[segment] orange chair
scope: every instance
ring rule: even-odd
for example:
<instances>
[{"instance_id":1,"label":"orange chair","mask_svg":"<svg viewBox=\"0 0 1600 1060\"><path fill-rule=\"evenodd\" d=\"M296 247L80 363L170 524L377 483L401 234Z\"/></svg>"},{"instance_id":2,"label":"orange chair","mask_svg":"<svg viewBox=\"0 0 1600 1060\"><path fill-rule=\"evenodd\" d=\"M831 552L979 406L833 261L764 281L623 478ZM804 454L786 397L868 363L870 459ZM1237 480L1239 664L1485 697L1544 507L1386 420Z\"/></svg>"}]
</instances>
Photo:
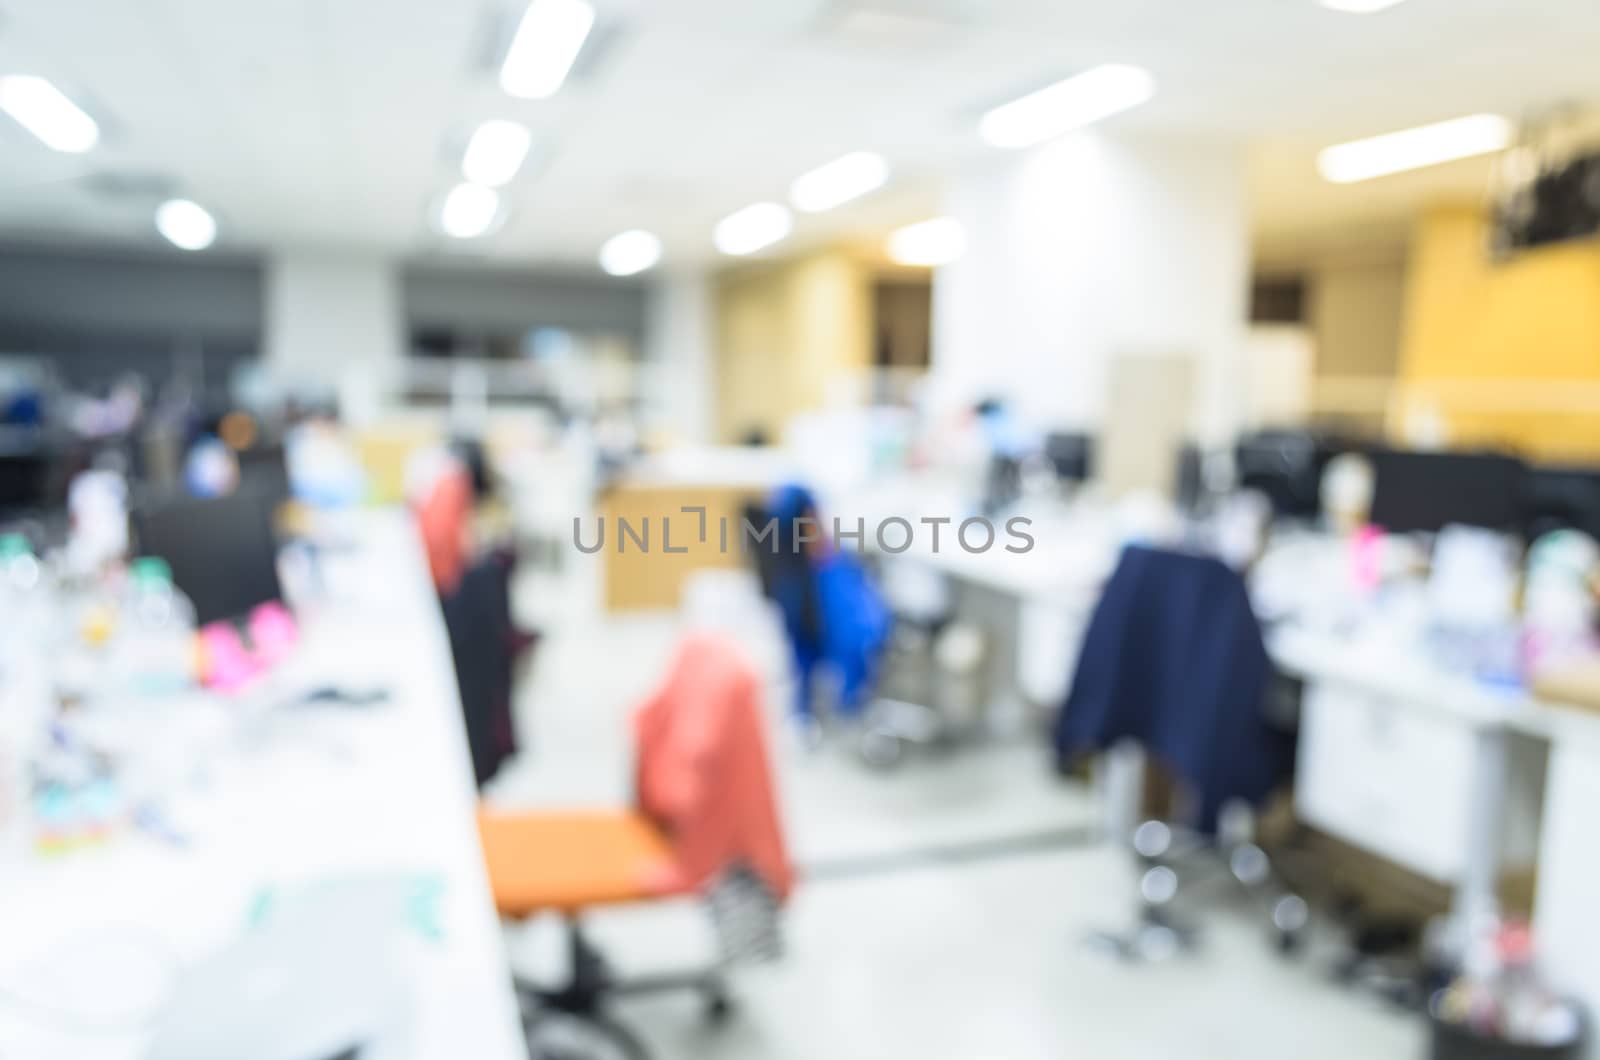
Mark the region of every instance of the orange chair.
<instances>
[{"instance_id":1,"label":"orange chair","mask_svg":"<svg viewBox=\"0 0 1600 1060\"><path fill-rule=\"evenodd\" d=\"M520 985L525 998L599 1026L630 1055L644 1055L633 1036L602 1018L607 997L689 987L703 993L713 1020L727 1016L730 1006L722 967L623 982L615 978L581 931L581 915L588 909L708 892L733 876L756 881L775 909L788 895L793 878L783 842L765 744L756 676L731 643L698 633L685 638L664 683L636 714L636 808L538 813L479 812L479 826L493 895L500 914L516 920L553 912L566 921L572 976L561 990L543 991Z\"/></svg>"}]
</instances>

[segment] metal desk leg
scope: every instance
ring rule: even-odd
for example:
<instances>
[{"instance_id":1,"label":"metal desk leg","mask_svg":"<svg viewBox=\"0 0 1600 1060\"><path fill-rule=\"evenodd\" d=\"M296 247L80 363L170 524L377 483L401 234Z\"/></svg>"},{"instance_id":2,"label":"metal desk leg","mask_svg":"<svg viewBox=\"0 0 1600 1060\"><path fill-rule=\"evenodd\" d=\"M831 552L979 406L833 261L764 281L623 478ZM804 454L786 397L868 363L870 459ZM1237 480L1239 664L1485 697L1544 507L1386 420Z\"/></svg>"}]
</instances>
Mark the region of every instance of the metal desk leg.
<instances>
[{"instance_id":1,"label":"metal desk leg","mask_svg":"<svg viewBox=\"0 0 1600 1060\"><path fill-rule=\"evenodd\" d=\"M1460 959L1477 931L1499 912L1498 881L1503 849L1504 813L1509 771L1510 735L1501 727L1478 728L1474 736L1473 759L1465 841L1465 860L1452 904L1447 941L1451 957Z\"/></svg>"}]
</instances>

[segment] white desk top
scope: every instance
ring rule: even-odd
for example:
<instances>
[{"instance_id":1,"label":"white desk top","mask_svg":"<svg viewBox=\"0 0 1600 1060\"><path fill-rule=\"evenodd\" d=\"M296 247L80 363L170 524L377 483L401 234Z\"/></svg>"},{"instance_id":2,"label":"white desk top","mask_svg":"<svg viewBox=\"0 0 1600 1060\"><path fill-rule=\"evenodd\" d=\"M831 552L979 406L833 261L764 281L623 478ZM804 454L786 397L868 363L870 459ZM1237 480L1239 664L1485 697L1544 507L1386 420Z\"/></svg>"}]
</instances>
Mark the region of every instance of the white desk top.
<instances>
[{"instance_id":1,"label":"white desk top","mask_svg":"<svg viewBox=\"0 0 1600 1060\"><path fill-rule=\"evenodd\" d=\"M177 773L162 804L189 842L183 847L139 831L122 832L102 846L8 867L0 886L0 1055L110 1058L143 1056L150 1031L133 1021L91 1033L42 1020L14 1003L17 992L67 1007L107 985L93 966L134 949L157 967L139 981L110 984L129 993L123 1009L158 1009L174 968L204 957L242 936L248 913L261 894L350 876L422 878L440 887L440 937L413 945L410 1042L414 1055L526 1060L508 966L489 892L474 822L475 794L445 632L414 531L405 515L389 511L360 517L356 552L328 559L331 598L305 618L299 654L273 682L284 695L325 684L388 688L391 700L377 707L267 707L270 691L239 702L198 695L146 706L151 713L128 728L133 703L116 711L140 752L151 751L145 767Z\"/></svg>"}]
</instances>

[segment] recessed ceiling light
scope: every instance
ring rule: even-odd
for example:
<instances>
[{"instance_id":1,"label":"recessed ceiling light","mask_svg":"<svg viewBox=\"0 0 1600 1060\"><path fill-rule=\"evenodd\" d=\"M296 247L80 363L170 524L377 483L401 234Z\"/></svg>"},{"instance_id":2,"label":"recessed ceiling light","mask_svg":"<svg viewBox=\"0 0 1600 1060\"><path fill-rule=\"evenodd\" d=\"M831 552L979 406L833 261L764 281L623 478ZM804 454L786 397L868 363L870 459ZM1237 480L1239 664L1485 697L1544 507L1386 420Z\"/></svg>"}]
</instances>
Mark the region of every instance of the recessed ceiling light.
<instances>
[{"instance_id":1,"label":"recessed ceiling light","mask_svg":"<svg viewBox=\"0 0 1600 1060\"><path fill-rule=\"evenodd\" d=\"M520 169L527 155L531 141L529 130L521 124L503 120L489 120L479 125L470 138L463 157L462 171L468 181L490 187L498 187L511 181Z\"/></svg>"},{"instance_id":2,"label":"recessed ceiling light","mask_svg":"<svg viewBox=\"0 0 1600 1060\"><path fill-rule=\"evenodd\" d=\"M0 108L53 150L69 153L83 153L93 148L98 141L99 131L96 122L47 79L29 75L0 76Z\"/></svg>"},{"instance_id":3,"label":"recessed ceiling light","mask_svg":"<svg viewBox=\"0 0 1600 1060\"><path fill-rule=\"evenodd\" d=\"M886 183L889 173L888 165L881 156L871 152L857 151L840 157L797 178L791 185L790 200L793 206L802 212L813 213L825 211L869 193Z\"/></svg>"},{"instance_id":4,"label":"recessed ceiling light","mask_svg":"<svg viewBox=\"0 0 1600 1060\"><path fill-rule=\"evenodd\" d=\"M629 230L612 237L604 243L600 251L599 260L603 270L613 276L629 276L645 271L659 262L662 254L661 240L651 232L640 230Z\"/></svg>"},{"instance_id":5,"label":"recessed ceiling light","mask_svg":"<svg viewBox=\"0 0 1600 1060\"><path fill-rule=\"evenodd\" d=\"M471 182L455 185L445 197L440 212L440 226L446 235L459 239L469 239L483 235L495 221L499 207L499 195L492 189Z\"/></svg>"},{"instance_id":6,"label":"recessed ceiling light","mask_svg":"<svg viewBox=\"0 0 1600 1060\"><path fill-rule=\"evenodd\" d=\"M160 234L176 246L184 250L197 251L209 247L216 240L217 224L211 214L197 203L186 199L172 199L161 203L156 212L155 223Z\"/></svg>"},{"instance_id":7,"label":"recessed ceiling light","mask_svg":"<svg viewBox=\"0 0 1600 1060\"><path fill-rule=\"evenodd\" d=\"M981 137L993 146L1011 148L1030 146L1134 107L1150 99L1155 91L1155 80L1149 72L1136 66L1110 64L1099 66L988 111L981 119L979 129Z\"/></svg>"},{"instance_id":8,"label":"recessed ceiling light","mask_svg":"<svg viewBox=\"0 0 1600 1060\"><path fill-rule=\"evenodd\" d=\"M961 257L966 250L966 233L960 222L951 217L938 217L900 228L890 234L887 249L891 260L904 265L933 267L950 263Z\"/></svg>"},{"instance_id":9,"label":"recessed ceiling light","mask_svg":"<svg viewBox=\"0 0 1600 1060\"><path fill-rule=\"evenodd\" d=\"M521 20L501 69L500 84L507 93L520 98L541 99L553 96L562 86L595 21L595 9L585 0L533 0Z\"/></svg>"},{"instance_id":10,"label":"recessed ceiling light","mask_svg":"<svg viewBox=\"0 0 1600 1060\"><path fill-rule=\"evenodd\" d=\"M1379 12L1398 5L1405 0L1318 0L1324 8L1347 13L1368 14Z\"/></svg>"},{"instance_id":11,"label":"recessed ceiling light","mask_svg":"<svg viewBox=\"0 0 1600 1060\"><path fill-rule=\"evenodd\" d=\"M723 253L734 256L748 255L782 240L792 232L793 221L789 210L777 203L763 202L748 206L726 217L716 225L714 232L714 245Z\"/></svg>"},{"instance_id":12,"label":"recessed ceiling light","mask_svg":"<svg viewBox=\"0 0 1600 1060\"><path fill-rule=\"evenodd\" d=\"M1503 117L1491 114L1479 114L1329 147L1320 152L1317 159L1318 169L1324 178L1334 183L1350 183L1497 151L1510 145L1514 137L1513 124Z\"/></svg>"}]
</instances>

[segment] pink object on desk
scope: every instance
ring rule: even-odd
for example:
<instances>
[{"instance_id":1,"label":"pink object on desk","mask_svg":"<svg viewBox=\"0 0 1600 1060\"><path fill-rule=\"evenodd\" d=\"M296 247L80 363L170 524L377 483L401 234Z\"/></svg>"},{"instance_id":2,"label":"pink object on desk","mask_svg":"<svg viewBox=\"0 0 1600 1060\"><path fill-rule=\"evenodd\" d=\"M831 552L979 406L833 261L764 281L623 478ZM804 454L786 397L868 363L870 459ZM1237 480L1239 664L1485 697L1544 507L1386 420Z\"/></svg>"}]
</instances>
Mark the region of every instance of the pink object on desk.
<instances>
[{"instance_id":1,"label":"pink object on desk","mask_svg":"<svg viewBox=\"0 0 1600 1060\"><path fill-rule=\"evenodd\" d=\"M225 622L212 623L202 628L198 633L201 649L201 681L205 686L227 692L239 690L286 657L298 641L298 629L292 616L280 603L270 603L259 606L250 614L249 627L252 644L248 647L233 624Z\"/></svg>"},{"instance_id":2,"label":"pink object on desk","mask_svg":"<svg viewBox=\"0 0 1600 1060\"><path fill-rule=\"evenodd\" d=\"M1366 594L1377 589L1382 579L1381 555L1384 532L1378 526L1368 525L1357 531L1350 544L1350 567L1352 580L1356 587Z\"/></svg>"}]
</instances>

